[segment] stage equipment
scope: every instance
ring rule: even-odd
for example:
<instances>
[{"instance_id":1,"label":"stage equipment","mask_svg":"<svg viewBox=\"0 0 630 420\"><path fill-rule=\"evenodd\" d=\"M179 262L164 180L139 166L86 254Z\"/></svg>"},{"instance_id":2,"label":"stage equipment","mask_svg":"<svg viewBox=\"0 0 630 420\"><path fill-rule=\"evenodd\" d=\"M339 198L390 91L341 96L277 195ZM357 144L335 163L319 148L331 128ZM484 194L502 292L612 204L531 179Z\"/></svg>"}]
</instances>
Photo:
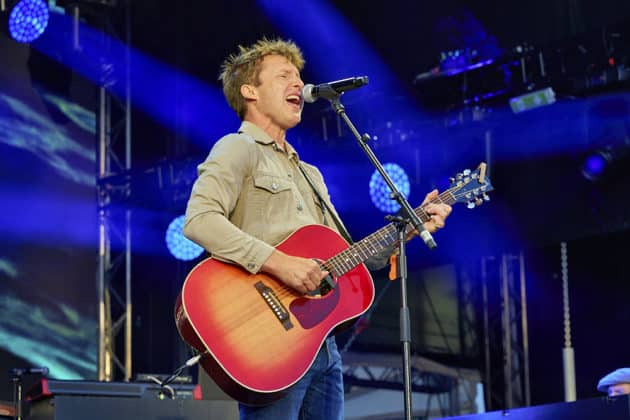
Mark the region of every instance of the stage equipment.
<instances>
[{"instance_id":1,"label":"stage equipment","mask_svg":"<svg viewBox=\"0 0 630 420\"><path fill-rule=\"evenodd\" d=\"M168 226L165 236L166 245L172 255L177 259L185 261L190 261L200 256L203 252L203 248L183 236L183 228L185 220L185 215L182 215L175 218Z\"/></svg>"},{"instance_id":2,"label":"stage equipment","mask_svg":"<svg viewBox=\"0 0 630 420\"><path fill-rule=\"evenodd\" d=\"M117 380L116 369L122 374L122 379L129 381L132 374L131 241L132 212L130 208L117 209L113 204L117 195L129 197L132 191L129 179L124 176L132 168L131 121L130 52L131 30L130 1L125 1L121 8L124 12L125 22L123 33L117 33L112 9L104 8L96 21L101 22L97 27L108 35L123 41L126 49L123 63L101 62L102 72L98 88L97 141L97 189L99 228L97 285L98 329L98 379L104 381ZM122 182L111 189L107 181L119 175ZM78 32L74 33L75 48L80 49ZM119 335L124 339L124 346L117 346L115 341ZM105 47L102 54L106 57L111 51ZM120 79L111 76L115 73L124 74ZM111 71L114 66L123 67L117 72ZM78 28L78 8L74 17ZM111 92L124 92L116 96Z\"/></svg>"},{"instance_id":3,"label":"stage equipment","mask_svg":"<svg viewBox=\"0 0 630 420\"><path fill-rule=\"evenodd\" d=\"M309 84L305 85L302 90L302 95L305 101L311 103L315 102L317 99L322 98L330 100L336 97L346 91L358 88L368 84L368 76L361 76L359 77L352 77L327 83L323 83L316 86Z\"/></svg>"},{"instance_id":4,"label":"stage equipment","mask_svg":"<svg viewBox=\"0 0 630 420\"><path fill-rule=\"evenodd\" d=\"M531 402L529 358L529 337L528 332L525 266L524 256L522 252L518 254L503 254L500 258L492 256L482 258L481 265L484 335L485 378L484 378L486 406L489 410L501 408L509 409L517 407L529 406Z\"/></svg>"},{"instance_id":5,"label":"stage equipment","mask_svg":"<svg viewBox=\"0 0 630 420\"><path fill-rule=\"evenodd\" d=\"M48 367L41 367L39 368L15 368L11 370L12 381L14 386L14 402L15 420L23 420L23 411L24 407L23 400L23 390L22 377L25 375L48 375ZM47 379L42 379L43 381Z\"/></svg>"},{"instance_id":6,"label":"stage equipment","mask_svg":"<svg viewBox=\"0 0 630 420\"><path fill-rule=\"evenodd\" d=\"M118 420L153 419L161 419L168 418L185 420L190 419L238 419L235 403L228 401L201 401L202 397L199 385L178 383L170 383L171 393L165 393L163 387L154 383L137 383L47 380L43 379L28 392L27 397L30 403L25 408L30 420L44 420L53 419L57 420L74 419L108 420L114 418Z\"/></svg>"},{"instance_id":7,"label":"stage equipment","mask_svg":"<svg viewBox=\"0 0 630 420\"><path fill-rule=\"evenodd\" d=\"M458 420L503 420L507 418L511 420L555 420L559 419L588 420L596 419L601 420L619 420L630 419L630 397L627 395L613 398L605 397L568 402L543 405L509 410L497 411L483 414L473 415L466 415L457 417Z\"/></svg>"},{"instance_id":8,"label":"stage equipment","mask_svg":"<svg viewBox=\"0 0 630 420\"><path fill-rule=\"evenodd\" d=\"M26 398L30 401L37 401L41 399L62 395L89 396L112 397L126 397L160 399L164 399L162 387L158 384L153 382L108 382L88 381L54 380L44 378L28 391ZM201 399L201 392L199 386L191 383L178 383L172 382L170 385L175 392L168 396L172 399ZM144 379L151 375L138 376Z\"/></svg>"},{"instance_id":9,"label":"stage equipment","mask_svg":"<svg viewBox=\"0 0 630 420\"><path fill-rule=\"evenodd\" d=\"M554 102L556 97L572 97L628 88L630 80L630 44L627 40L630 35L628 21L624 24L611 25L602 29L543 46L535 46L525 42L506 50L494 57L482 60L475 55L473 50L460 50L442 53L439 64L427 71L417 74L413 80L419 98L427 107L451 110L476 104L493 105L504 105L509 101L515 113Z\"/></svg>"},{"instance_id":10,"label":"stage equipment","mask_svg":"<svg viewBox=\"0 0 630 420\"><path fill-rule=\"evenodd\" d=\"M69 8L69 7L96 6L112 7L117 7L120 2L119 0L56 0L56 5L60 7Z\"/></svg>"},{"instance_id":11,"label":"stage equipment","mask_svg":"<svg viewBox=\"0 0 630 420\"><path fill-rule=\"evenodd\" d=\"M610 151L606 149L600 149L589 155L585 159L582 168L582 175L587 179L591 181L595 181L599 179L604 173L607 167L612 159L612 155Z\"/></svg>"},{"instance_id":12,"label":"stage equipment","mask_svg":"<svg viewBox=\"0 0 630 420\"><path fill-rule=\"evenodd\" d=\"M630 152L630 137L624 140L629 144L625 144L614 146L610 145L598 149L585 157L581 170L583 176L590 181L598 181L604 178L610 178L610 173L617 171L624 166L621 161L626 159Z\"/></svg>"},{"instance_id":13,"label":"stage equipment","mask_svg":"<svg viewBox=\"0 0 630 420\"><path fill-rule=\"evenodd\" d=\"M49 8L46 2L42 0L26 0L14 1L0 0L0 13L2 13L2 22L3 30L8 30L9 35L16 41L22 43L29 43L34 41L43 34L48 24L49 16Z\"/></svg>"},{"instance_id":14,"label":"stage equipment","mask_svg":"<svg viewBox=\"0 0 630 420\"><path fill-rule=\"evenodd\" d=\"M414 354L411 359L412 371L411 385L413 393L426 395L426 403L424 408L416 407L413 414L418 418L435 418L443 416L455 416L464 413L476 413L479 407L474 400L481 397L478 392L483 389L480 385L482 378L478 371L471 369L451 367ZM400 357L392 353L381 353L347 352L342 354L346 407L355 405L370 396L370 391L382 389L402 391L404 388ZM378 418L399 418L401 413L397 407L391 405L382 408L389 416L384 413Z\"/></svg>"},{"instance_id":15,"label":"stage equipment","mask_svg":"<svg viewBox=\"0 0 630 420\"><path fill-rule=\"evenodd\" d=\"M575 368L574 350L572 346L571 337L570 307L568 283L568 261L567 246L566 242L561 242L561 267L562 279L563 301L564 331L564 347L562 352L563 358L564 392L566 402L571 402L576 400L576 391Z\"/></svg>"},{"instance_id":16,"label":"stage equipment","mask_svg":"<svg viewBox=\"0 0 630 420\"><path fill-rule=\"evenodd\" d=\"M555 93L551 87L538 90L515 97L511 98L509 102L511 108L514 113L518 113L555 103L556 99Z\"/></svg>"},{"instance_id":17,"label":"stage equipment","mask_svg":"<svg viewBox=\"0 0 630 420\"><path fill-rule=\"evenodd\" d=\"M407 302L407 274L406 245L407 232L415 230L430 249L434 249L437 245L432 236L422 224L427 220L421 220L418 214L413 210L403 194L398 189L381 164L367 143L372 139L369 134L360 134L346 113L344 105L340 102L341 92L328 98L334 111L345 123L356 139L359 145L385 182L391 191L391 197L397 201L401 208L399 215L386 217L395 227L398 234L397 272L396 277L400 280L401 304L399 315L400 323L400 338L402 345L402 351L404 382L404 410L405 418L410 420L413 412L412 403L411 370L410 354L411 350L411 328L409 310ZM484 184L486 180L486 164L482 163L479 168L475 179ZM460 177L470 178L471 173L468 169ZM420 215L427 217L427 213ZM489 199L485 193L484 198Z\"/></svg>"},{"instance_id":18,"label":"stage equipment","mask_svg":"<svg viewBox=\"0 0 630 420\"><path fill-rule=\"evenodd\" d=\"M400 205L395 202L390 195L390 191L380 174L375 170L370 179L369 184L369 190L371 199L374 205L381 211L385 213L395 213L400 209ZM387 163L383 165L385 170L392 178L395 185L399 188L407 199L410 193L410 185L409 178L403 168L394 163Z\"/></svg>"}]
</instances>

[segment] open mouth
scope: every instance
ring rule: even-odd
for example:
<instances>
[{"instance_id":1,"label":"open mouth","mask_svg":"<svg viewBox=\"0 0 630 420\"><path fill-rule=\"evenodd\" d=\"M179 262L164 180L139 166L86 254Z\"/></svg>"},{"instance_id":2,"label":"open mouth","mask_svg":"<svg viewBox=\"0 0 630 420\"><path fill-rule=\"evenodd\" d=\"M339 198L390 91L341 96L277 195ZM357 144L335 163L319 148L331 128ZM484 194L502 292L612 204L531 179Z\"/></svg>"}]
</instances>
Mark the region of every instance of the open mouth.
<instances>
[{"instance_id":1,"label":"open mouth","mask_svg":"<svg viewBox=\"0 0 630 420\"><path fill-rule=\"evenodd\" d=\"M291 104L296 106L299 108L301 108L303 103L301 95L293 94L286 97L286 101Z\"/></svg>"}]
</instances>

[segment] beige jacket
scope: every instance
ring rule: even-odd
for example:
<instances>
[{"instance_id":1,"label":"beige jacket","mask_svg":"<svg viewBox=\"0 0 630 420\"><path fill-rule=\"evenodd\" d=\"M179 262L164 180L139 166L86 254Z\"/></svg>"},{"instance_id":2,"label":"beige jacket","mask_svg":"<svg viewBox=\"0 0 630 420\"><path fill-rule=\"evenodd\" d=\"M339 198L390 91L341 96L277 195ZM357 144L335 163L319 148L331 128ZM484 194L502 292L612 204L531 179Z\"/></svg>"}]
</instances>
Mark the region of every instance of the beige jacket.
<instances>
[{"instance_id":1,"label":"beige jacket","mask_svg":"<svg viewBox=\"0 0 630 420\"><path fill-rule=\"evenodd\" d=\"M326 223L318 200L298 167L299 157L293 147L287 143L287 152L281 150L263 130L250 122L243 122L238 132L221 138L213 147L208 157L198 168L198 178L195 183L187 206L184 230L185 236L204 247L215 257L238 264L252 273L257 273L272 252L274 247L299 227L309 224L326 224L337 231L335 224L327 213ZM334 210L322 176L318 169L302 162L303 166L330 207Z\"/></svg>"}]
</instances>

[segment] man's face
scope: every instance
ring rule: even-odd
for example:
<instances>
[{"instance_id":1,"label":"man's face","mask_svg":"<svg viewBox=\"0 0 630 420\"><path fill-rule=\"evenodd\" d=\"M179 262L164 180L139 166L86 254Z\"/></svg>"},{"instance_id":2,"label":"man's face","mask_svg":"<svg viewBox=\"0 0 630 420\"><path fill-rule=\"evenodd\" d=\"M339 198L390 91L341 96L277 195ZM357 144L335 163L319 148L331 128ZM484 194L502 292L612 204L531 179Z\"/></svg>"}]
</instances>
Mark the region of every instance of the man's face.
<instances>
[{"instance_id":1,"label":"man's face","mask_svg":"<svg viewBox=\"0 0 630 420\"><path fill-rule=\"evenodd\" d=\"M301 92L304 84L297 69L286 57L278 55L268 55L263 58L259 75L259 85L255 87L258 97L255 106L261 114L268 118L270 123L284 130L294 127L300 122L303 103Z\"/></svg>"},{"instance_id":2,"label":"man's face","mask_svg":"<svg viewBox=\"0 0 630 420\"><path fill-rule=\"evenodd\" d=\"M630 394L630 383L622 383L618 384L612 385L608 387L608 396L612 397L614 396Z\"/></svg>"}]
</instances>

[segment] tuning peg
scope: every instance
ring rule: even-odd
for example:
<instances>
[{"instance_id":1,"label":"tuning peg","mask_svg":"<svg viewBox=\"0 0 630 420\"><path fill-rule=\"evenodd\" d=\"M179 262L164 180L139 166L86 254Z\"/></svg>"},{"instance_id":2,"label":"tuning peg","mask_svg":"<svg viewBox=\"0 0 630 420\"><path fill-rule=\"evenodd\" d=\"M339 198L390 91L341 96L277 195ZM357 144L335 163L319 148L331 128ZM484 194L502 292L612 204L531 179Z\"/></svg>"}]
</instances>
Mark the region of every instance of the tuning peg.
<instances>
[{"instance_id":1,"label":"tuning peg","mask_svg":"<svg viewBox=\"0 0 630 420\"><path fill-rule=\"evenodd\" d=\"M483 204L483 200L480 198L476 198L475 201L475 205L477 206L481 206L479 205Z\"/></svg>"},{"instance_id":2,"label":"tuning peg","mask_svg":"<svg viewBox=\"0 0 630 420\"><path fill-rule=\"evenodd\" d=\"M455 177L458 181L462 179L463 178L463 174L461 173L457 173Z\"/></svg>"},{"instance_id":3,"label":"tuning peg","mask_svg":"<svg viewBox=\"0 0 630 420\"><path fill-rule=\"evenodd\" d=\"M474 209L476 206L474 202L470 201L469 203L468 201L467 208L470 209Z\"/></svg>"},{"instance_id":4,"label":"tuning peg","mask_svg":"<svg viewBox=\"0 0 630 420\"><path fill-rule=\"evenodd\" d=\"M451 183L451 184L455 182L455 178L453 177L449 177L449 183Z\"/></svg>"},{"instance_id":5,"label":"tuning peg","mask_svg":"<svg viewBox=\"0 0 630 420\"><path fill-rule=\"evenodd\" d=\"M471 170L470 169L466 169L463 171L463 175L466 176L470 176L471 172Z\"/></svg>"},{"instance_id":6,"label":"tuning peg","mask_svg":"<svg viewBox=\"0 0 630 420\"><path fill-rule=\"evenodd\" d=\"M490 201L490 197L485 193L484 192L482 196L484 201Z\"/></svg>"}]
</instances>

